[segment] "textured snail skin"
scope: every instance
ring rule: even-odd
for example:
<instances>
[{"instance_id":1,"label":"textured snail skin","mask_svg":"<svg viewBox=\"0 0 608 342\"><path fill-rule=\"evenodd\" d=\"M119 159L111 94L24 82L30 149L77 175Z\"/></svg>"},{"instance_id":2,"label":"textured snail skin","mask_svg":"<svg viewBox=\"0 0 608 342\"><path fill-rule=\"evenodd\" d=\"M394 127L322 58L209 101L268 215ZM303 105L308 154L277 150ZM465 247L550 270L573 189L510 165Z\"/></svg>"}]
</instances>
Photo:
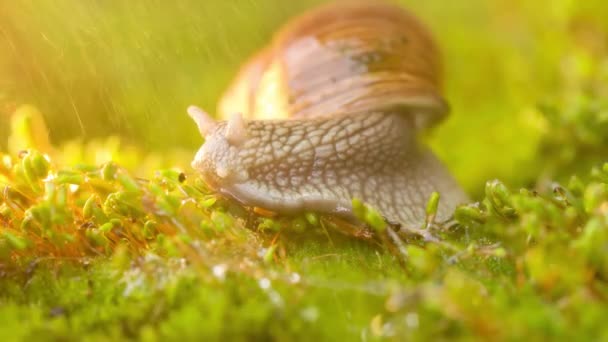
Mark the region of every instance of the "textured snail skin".
<instances>
[{"instance_id":1,"label":"textured snail skin","mask_svg":"<svg viewBox=\"0 0 608 342\"><path fill-rule=\"evenodd\" d=\"M447 219L457 204L467 200L457 184L432 153L418 144L415 139L414 124L400 113L379 112L358 114L331 118L321 118L302 120L243 121L244 129L238 133L242 138L235 142L230 140L226 121L217 123L207 133L205 142L197 154L192 164L202 174L205 181L216 190L241 202L285 213L312 210L352 217L351 198L358 198L380 211L389 222L410 226L424 223L426 202L433 191L439 191L442 195L436 219L441 220Z\"/></svg>"}]
</instances>

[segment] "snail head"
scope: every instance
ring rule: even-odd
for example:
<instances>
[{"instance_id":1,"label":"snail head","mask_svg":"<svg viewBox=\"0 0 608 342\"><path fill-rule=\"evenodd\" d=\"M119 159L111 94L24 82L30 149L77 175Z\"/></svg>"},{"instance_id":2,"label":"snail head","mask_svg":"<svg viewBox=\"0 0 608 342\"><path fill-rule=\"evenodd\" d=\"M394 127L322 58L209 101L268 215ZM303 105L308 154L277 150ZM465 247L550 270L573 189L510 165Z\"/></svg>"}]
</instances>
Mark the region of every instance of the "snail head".
<instances>
[{"instance_id":1,"label":"snail head","mask_svg":"<svg viewBox=\"0 0 608 342\"><path fill-rule=\"evenodd\" d=\"M248 137L247 130L247 124L241 114L234 114L230 120L226 121L216 121L208 114L197 106L190 106L187 111L190 116L197 124L200 134L204 137L205 141L197 153L192 163L192 167L201 172L205 181L211 184L238 182L247 178L247 173L239 166L243 165L239 152L246 141Z\"/></svg>"}]
</instances>

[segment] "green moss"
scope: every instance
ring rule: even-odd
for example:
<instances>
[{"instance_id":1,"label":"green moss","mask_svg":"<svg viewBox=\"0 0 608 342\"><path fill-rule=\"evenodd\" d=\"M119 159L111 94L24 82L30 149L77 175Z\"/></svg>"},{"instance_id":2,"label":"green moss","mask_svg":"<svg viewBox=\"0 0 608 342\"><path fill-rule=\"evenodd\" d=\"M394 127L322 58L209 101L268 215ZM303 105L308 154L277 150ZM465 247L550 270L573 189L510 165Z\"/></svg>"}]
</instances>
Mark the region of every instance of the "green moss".
<instances>
[{"instance_id":1,"label":"green moss","mask_svg":"<svg viewBox=\"0 0 608 342\"><path fill-rule=\"evenodd\" d=\"M422 236L419 230L401 232L405 253L397 252L392 240L383 237L387 230L377 230L374 237L358 240L326 216L257 218L255 214L207 191L196 178L173 170L159 171L154 178L141 182L117 165L109 178L107 165L58 169L50 159L48 175L70 175L68 192L65 177L44 177L42 186L34 187L25 173L19 171L23 159L38 155L30 150L19 158L3 156L12 169L3 171L5 191L2 200L2 273L0 307L2 331L11 331L9 338L23 340L42 335L51 339L69 338L214 339L319 339L392 337L433 340L442 337L474 338L601 339L607 337L602 321L607 312L608 226L607 167L595 168L589 175L547 192L515 191L496 180L487 183L485 197L478 203L458 208L452 225L440 225L430 220ZM362 220L371 209L361 205ZM431 214L437 195L428 202Z\"/></svg>"}]
</instances>

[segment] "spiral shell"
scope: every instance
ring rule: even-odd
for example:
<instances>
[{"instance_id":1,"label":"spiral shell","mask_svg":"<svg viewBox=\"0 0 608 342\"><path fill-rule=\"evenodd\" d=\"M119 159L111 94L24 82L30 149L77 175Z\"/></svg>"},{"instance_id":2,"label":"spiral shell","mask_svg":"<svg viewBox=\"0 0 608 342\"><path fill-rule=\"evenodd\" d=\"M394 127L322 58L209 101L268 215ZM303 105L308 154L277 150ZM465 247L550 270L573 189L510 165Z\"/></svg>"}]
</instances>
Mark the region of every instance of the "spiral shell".
<instances>
[{"instance_id":1,"label":"spiral shell","mask_svg":"<svg viewBox=\"0 0 608 342\"><path fill-rule=\"evenodd\" d=\"M232 113L241 112L248 118L264 119L275 118L307 118L323 116L336 116L378 111L397 110L410 115L417 127L426 127L447 115L448 108L441 95L442 68L438 49L429 31L412 15L397 5L364 3L348 4L341 3L323 6L295 18L275 35L272 43L250 59L241 70L223 97L218 108L221 116L225 118Z\"/></svg>"}]
</instances>

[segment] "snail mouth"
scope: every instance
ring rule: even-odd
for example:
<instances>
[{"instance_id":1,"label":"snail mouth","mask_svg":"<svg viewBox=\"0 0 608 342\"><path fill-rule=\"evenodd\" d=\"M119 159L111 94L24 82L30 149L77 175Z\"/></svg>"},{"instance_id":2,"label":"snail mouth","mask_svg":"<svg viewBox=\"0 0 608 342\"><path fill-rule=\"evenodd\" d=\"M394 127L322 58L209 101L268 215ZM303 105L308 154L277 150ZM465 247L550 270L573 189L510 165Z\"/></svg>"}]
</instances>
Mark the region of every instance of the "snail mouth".
<instances>
[{"instance_id":1,"label":"snail mouth","mask_svg":"<svg viewBox=\"0 0 608 342\"><path fill-rule=\"evenodd\" d=\"M226 182L223 178L218 175L217 171L215 171L213 166L208 162L208 159L199 157L201 156L197 156L191 163L191 167L196 170L205 184L211 189L217 191L221 187L220 184L225 184ZM200 151L199 154L202 155Z\"/></svg>"},{"instance_id":2,"label":"snail mouth","mask_svg":"<svg viewBox=\"0 0 608 342\"><path fill-rule=\"evenodd\" d=\"M214 177L213 175L206 172L200 172L199 174L201 178L205 184L210 189L214 191L217 191L219 183L217 177Z\"/></svg>"}]
</instances>

